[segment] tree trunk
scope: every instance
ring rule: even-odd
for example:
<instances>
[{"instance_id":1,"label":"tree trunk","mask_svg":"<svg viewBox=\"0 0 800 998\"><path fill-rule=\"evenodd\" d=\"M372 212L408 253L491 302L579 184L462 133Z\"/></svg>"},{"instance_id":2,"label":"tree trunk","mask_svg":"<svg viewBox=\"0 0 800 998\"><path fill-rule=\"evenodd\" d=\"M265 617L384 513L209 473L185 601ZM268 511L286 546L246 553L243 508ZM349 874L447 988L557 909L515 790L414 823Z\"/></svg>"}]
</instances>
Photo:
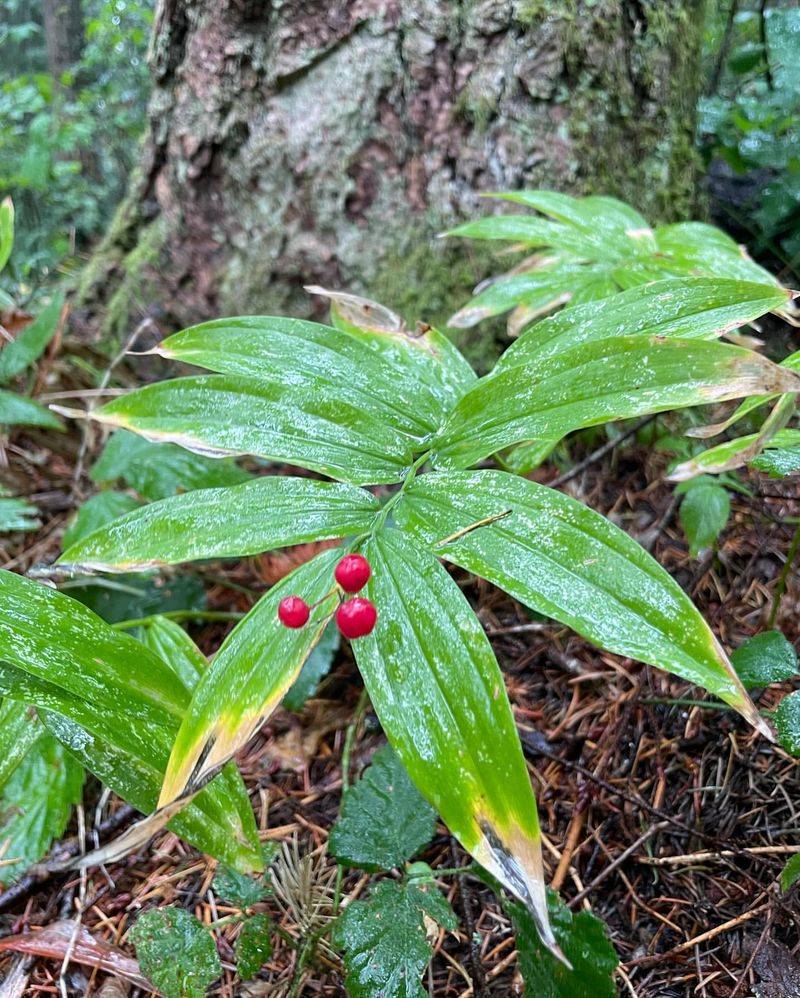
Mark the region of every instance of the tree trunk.
<instances>
[{"instance_id":1,"label":"tree trunk","mask_svg":"<svg viewBox=\"0 0 800 998\"><path fill-rule=\"evenodd\" d=\"M694 108L699 82L698 56L702 0L231 0L159 0L151 56L154 84L142 161L112 228L85 274L78 300L119 340L143 314L155 315L165 328L223 314L257 312L319 316L322 306L301 290L309 282L366 293L408 316L441 323L464 299L488 267L484 252L432 238L455 221L485 212L479 191L542 186L578 193L601 192L619 195L656 218L684 216L692 210L695 195Z\"/></svg>"},{"instance_id":2,"label":"tree trunk","mask_svg":"<svg viewBox=\"0 0 800 998\"><path fill-rule=\"evenodd\" d=\"M84 33L81 0L43 0L44 32L48 71L57 81L80 60L83 48Z\"/></svg>"}]
</instances>

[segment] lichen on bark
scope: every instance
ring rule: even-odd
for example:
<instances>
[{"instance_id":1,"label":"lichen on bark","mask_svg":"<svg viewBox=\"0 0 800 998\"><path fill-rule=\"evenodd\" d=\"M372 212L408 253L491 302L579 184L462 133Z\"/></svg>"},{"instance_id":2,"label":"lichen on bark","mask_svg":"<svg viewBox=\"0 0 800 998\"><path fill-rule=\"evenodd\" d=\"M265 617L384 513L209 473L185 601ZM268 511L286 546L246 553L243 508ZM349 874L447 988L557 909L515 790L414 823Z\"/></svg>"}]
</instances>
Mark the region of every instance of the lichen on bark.
<instances>
[{"instance_id":1,"label":"lichen on bark","mask_svg":"<svg viewBox=\"0 0 800 998\"><path fill-rule=\"evenodd\" d=\"M144 314L154 315L166 328L222 313L273 312L321 317L324 307L301 290L312 282L383 298L411 319L442 322L484 274L499 267L484 252L434 241L441 229L487 210L479 191L540 186L576 192L600 191L620 195L659 218L687 214L694 192L693 111L697 72L696 31L700 0L450 0L287 0L267 6L255 0L162 0L157 9L153 56L154 89L140 170L121 213L82 282L80 302L90 323L110 308L104 330L117 338Z\"/></svg>"}]
</instances>

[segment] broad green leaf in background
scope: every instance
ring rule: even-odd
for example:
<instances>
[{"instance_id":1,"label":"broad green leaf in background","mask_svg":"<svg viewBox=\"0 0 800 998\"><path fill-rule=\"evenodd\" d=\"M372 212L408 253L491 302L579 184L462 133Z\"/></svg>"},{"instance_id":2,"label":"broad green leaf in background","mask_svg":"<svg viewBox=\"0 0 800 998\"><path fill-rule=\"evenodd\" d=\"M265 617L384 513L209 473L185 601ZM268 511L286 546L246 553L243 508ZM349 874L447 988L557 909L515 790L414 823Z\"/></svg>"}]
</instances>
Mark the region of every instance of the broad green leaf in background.
<instances>
[{"instance_id":1,"label":"broad green leaf in background","mask_svg":"<svg viewBox=\"0 0 800 998\"><path fill-rule=\"evenodd\" d=\"M798 658L794 647L780 631L772 630L753 636L732 653L731 660L742 682L748 689L766 686L793 678L798 674Z\"/></svg>"},{"instance_id":2,"label":"broad green leaf in background","mask_svg":"<svg viewBox=\"0 0 800 998\"><path fill-rule=\"evenodd\" d=\"M577 429L617 419L697 405L767 391L800 392L800 377L748 350L715 342L635 336L625 336L574 347L549 358L512 366L481 379L457 404L435 442L433 459L438 465L465 467L516 442L535 438L554 439Z\"/></svg>"},{"instance_id":3,"label":"broad green leaf in background","mask_svg":"<svg viewBox=\"0 0 800 998\"><path fill-rule=\"evenodd\" d=\"M231 459L209 458L174 445L154 443L125 430L119 430L111 435L100 457L90 471L91 480L98 484L109 484L123 481L145 499L152 501L192 490L231 486L245 482L251 477L248 473L235 465Z\"/></svg>"},{"instance_id":4,"label":"broad green leaf in background","mask_svg":"<svg viewBox=\"0 0 800 998\"><path fill-rule=\"evenodd\" d=\"M64 831L73 805L80 801L84 775L82 768L51 735L45 734L32 745L9 778L0 796L0 840L3 844L3 865L0 869L0 882L7 884L17 879L32 863L37 862Z\"/></svg>"},{"instance_id":5,"label":"broad green leaf in background","mask_svg":"<svg viewBox=\"0 0 800 998\"><path fill-rule=\"evenodd\" d=\"M38 508L23 498L7 497L5 490L0 486L0 533L18 531L25 532L37 529L41 524L38 518Z\"/></svg>"},{"instance_id":6,"label":"broad green leaf in background","mask_svg":"<svg viewBox=\"0 0 800 998\"><path fill-rule=\"evenodd\" d=\"M386 734L416 786L440 814L454 836L495 877L529 906L546 943L554 941L547 922L539 828L534 797L501 673L485 633L463 594L436 557L395 529L378 532L362 549L374 571L364 592L380 610L374 632L352 644L370 698Z\"/></svg>"},{"instance_id":7,"label":"broad green leaf in background","mask_svg":"<svg viewBox=\"0 0 800 998\"><path fill-rule=\"evenodd\" d=\"M222 967L213 937L207 928L186 910L177 907L155 908L140 915L129 933L142 971L166 998L205 998L208 987L222 972Z\"/></svg>"},{"instance_id":8,"label":"broad green leaf in background","mask_svg":"<svg viewBox=\"0 0 800 998\"><path fill-rule=\"evenodd\" d=\"M114 630L81 604L56 591L5 571L0 574L0 663L0 692L36 706L46 727L97 777L144 813L154 808L170 751L190 695L174 669L129 635ZM195 845L241 870L259 869L262 864L252 809L239 773L231 766L170 823L170 827ZM135 723L119 724L120 715L135 719Z\"/></svg>"},{"instance_id":9,"label":"broad green leaf in background","mask_svg":"<svg viewBox=\"0 0 800 998\"><path fill-rule=\"evenodd\" d=\"M421 986L420 978L432 955L432 949L427 939L425 915L450 931L456 931L457 921L451 907L435 886L424 887L385 879L374 885L367 900L352 901L341 916L334 931L334 940L344 951L347 991L350 998L427 998L428 991Z\"/></svg>"},{"instance_id":10,"label":"broad green leaf in background","mask_svg":"<svg viewBox=\"0 0 800 998\"><path fill-rule=\"evenodd\" d=\"M61 422L51 411L33 400L21 395L0 389L0 425L24 425L59 430L63 429Z\"/></svg>"},{"instance_id":11,"label":"broad green leaf in background","mask_svg":"<svg viewBox=\"0 0 800 998\"><path fill-rule=\"evenodd\" d=\"M496 371L560 352L583 343L631 335L665 336L688 339L713 339L788 303L791 293L773 285L705 278L684 278L662 280L610 296L598 302L569 308L532 326L510 345L496 365Z\"/></svg>"},{"instance_id":12,"label":"broad green leaf in background","mask_svg":"<svg viewBox=\"0 0 800 998\"><path fill-rule=\"evenodd\" d=\"M725 488L712 480L698 479L691 483L692 487L687 490L679 509L679 519L690 545L690 557L696 557L703 550L713 545L726 525L730 514L730 496Z\"/></svg>"},{"instance_id":13,"label":"broad green leaf in background","mask_svg":"<svg viewBox=\"0 0 800 998\"><path fill-rule=\"evenodd\" d=\"M0 204L0 271L2 271L8 261L13 247L14 233L14 210L13 203L10 197L6 197Z\"/></svg>"},{"instance_id":14,"label":"broad green leaf in background","mask_svg":"<svg viewBox=\"0 0 800 998\"><path fill-rule=\"evenodd\" d=\"M4 699L0 704L0 790L4 787L11 775L27 754L29 750L45 732L33 709L27 705L10 699Z\"/></svg>"},{"instance_id":15,"label":"broad green leaf in background","mask_svg":"<svg viewBox=\"0 0 800 998\"><path fill-rule=\"evenodd\" d=\"M417 478L405 494L395 513L398 524L443 558L495 584L532 609L560 621L603 648L668 670L720 696L768 738L772 737L711 630L681 588L641 546L602 515L562 493L500 471L431 473Z\"/></svg>"},{"instance_id":16,"label":"broad green leaf in background","mask_svg":"<svg viewBox=\"0 0 800 998\"><path fill-rule=\"evenodd\" d=\"M0 385L5 383L22 372L38 359L57 331L64 302L64 295L56 295L50 303L42 309L34 320L13 340L0 348Z\"/></svg>"},{"instance_id":17,"label":"broad green leaf in background","mask_svg":"<svg viewBox=\"0 0 800 998\"><path fill-rule=\"evenodd\" d=\"M353 404L364 411L379 414L382 421L395 425L406 434L422 439L437 428L448 407L434 393L427 379L420 377L410 365L387 362L386 354L367 349L356 337L344 330L296 319L272 317L246 316L212 321L187 329L168 338L156 350L161 356L193 364L221 374L250 377L259 380L285 382L289 376L296 385L346 385L348 395Z\"/></svg>"},{"instance_id":18,"label":"broad green leaf in background","mask_svg":"<svg viewBox=\"0 0 800 998\"><path fill-rule=\"evenodd\" d=\"M257 914L245 920L235 945L236 965L239 976L243 981L248 980L255 976L272 954L272 945L270 935L272 924L270 918L264 914Z\"/></svg>"},{"instance_id":19,"label":"broad green leaf in background","mask_svg":"<svg viewBox=\"0 0 800 998\"><path fill-rule=\"evenodd\" d=\"M138 500L125 493L110 490L98 493L83 503L63 534L62 542L64 550L106 524L141 505Z\"/></svg>"},{"instance_id":20,"label":"broad green leaf in background","mask_svg":"<svg viewBox=\"0 0 800 998\"><path fill-rule=\"evenodd\" d=\"M159 802L159 808L192 793L242 747L278 704L296 677L335 609L337 602L333 587L333 570L342 552L333 549L325 551L287 576L266 594L228 636L195 689L173 747ZM283 597L300 592L309 604L321 601L313 611L311 621L302 629L292 630L282 626L277 617L278 606Z\"/></svg>"},{"instance_id":21,"label":"broad green leaf in background","mask_svg":"<svg viewBox=\"0 0 800 998\"><path fill-rule=\"evenodd\" d=\"M390 870L408 861L434 837L436 814L414 786L395 752L387 746L377 752L361 779L345 791L339 816L331 831L328 843L329 851L340 863L369 870Z\"/></svg>"},{"instance_id":22,"label":"broad green leaf in background","mask_svg":"<svg viewBox=\"0 0 800 998\"><path fill-rule=\"evenodd\" d=\"M321 680L329 673L340 645L340 633L332 620L326 627L317 645L313 648L296 679L283 698L283 706L292 711L300 711L308 699L314 695Z\"/></svg>"},{"instance_id":23,"label":"broad green leaf in background","mask_svg":"<svg viewBox=\"0 0 800 998\"><path fill-rule=\"evenodd\" d=\"M796 690L783 698L780 702L774 717L779 743L787 752L796 757L800 757L800 690Z\"/></svg>"},{"instance_id":24,"label":"broad green leaf in background","mask_svg":"<svg viewBox=\"0 0 800 998\"><path fill-rule=\"evenodd\" d=\"M536 998L615 998L618 993L613 976L619 961L602 921L585 910L574 916L553 891L548 890L548 903L551 922L557 940L564 954L572 965L571 969L555 959L541 943L529 913L518 902L508 902L505 907L511 915L517 944L519 967L525 982L525 993Z\"/></svg>"},{"instance_id":25,"label":"broad green leaf in background","mask_svg":"<svg viewBox=\"0 0 800 998\"><path fill-rule=\"evenodd\" d=\"M224 489L201 489L153 503L126 515L83 539L65 551L59 562L108 571L123 571L133 568L147 568L199 559L241 557L284 546L360 533L369 529L379 508L377 500L368 492L350 485L284 476L268 475L242 485Z\"/></svg>"},{"instance_id":26,"label":"broad green leaf in background","mask_svg":"<svg viewBox=\"0 0 800 998\"><path fill-rule=\"evenodd\" d=\"M109 624L148 616L173 610L204 610L206 606L206 594L202 580L197 576L189 574L177 575L167 579L151 574L121 574L112 579L101 577L88 577L72 579L62 584L62 590L91 609Z\"/></svg>"},{"instance_id":27,"label":"broad green leaf in background","mask_svg":"<svg viewBox=\"0 0 800 998\"><path fill-rule=\"evenodd\" d=\"M353 484L398 482L413 459L415 440L370 410L361 409L352 399L347 382L295 384L289 375L281 382L223 375L207 375L159 382L129 393L88 414L102 424L130 429L149 439L175 444L207 456L250 454L271 460L298 465Z\"/></svg>"},{"instance_id":28,"label":"broad green leaf in background","mask_svg":"<svg viewBox=\"0 0 800 998\"><path fill-rule=\"evenodd\" d=\"M212 882L212 888L217 898L222 901L233 905L243 910L247 909L258 903L271 893L270 889L261 881L224 866L219 866Z\"/></svg>"}]
</instances>

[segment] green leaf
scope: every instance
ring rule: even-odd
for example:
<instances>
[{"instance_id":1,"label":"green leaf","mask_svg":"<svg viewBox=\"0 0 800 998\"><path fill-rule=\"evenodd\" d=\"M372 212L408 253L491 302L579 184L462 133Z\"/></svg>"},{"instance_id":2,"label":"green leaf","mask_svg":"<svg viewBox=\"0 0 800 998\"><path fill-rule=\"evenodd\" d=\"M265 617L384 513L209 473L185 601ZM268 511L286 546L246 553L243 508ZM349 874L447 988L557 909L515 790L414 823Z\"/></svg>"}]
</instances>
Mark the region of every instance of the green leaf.
<instances>
[{"instance_id":1,"label":"green leaf","mask_svg":"<svg viewBox=\"0 0 800 998\"><path fill-rule=\"evenodd\" d=\"M91 497L82 505L64 533L62 545L66 549L122 515L140 506L140 502L127 494L114 491L103 491Z\"/></svg>"},{"instance_id":2,"label":"green leaf","mask_svg":"<svg viewBox=\"0 0 800 998\"><path fill-rule=\"evenodd\" d=\"M465 467L512 444L534 438L554 439L577 429L617 419L702 404L766 391L795 392L800 390L800 377L750 351L716 342L625 336L573 347L551 357L505 368L478 381L455 407L435 443L434 461L441 465Z\"/></svg>"},{"instance_id":3,"label":"green leaf","mask_svg":"<svg viewBox=\"0 0 800 998\"><path fill-rule=\"evenodd\" d=\"M123 571L132 568L148 568L198 559L240 557L294 544L361 533L369 530L379 509L379 503L369 492L349 485L276 475L268 475L245 484L225 489L202 489L156 502L128 514L69 547L59 561L107 571Z\"/></svg>"},{"instance_id":4,"label":"green leaf","mask_svg":"<svg viewBox=\"0 0 800 998\"><path fill-rule=\"evenodd\" d=\"M684 273L696 273L763 283L776 283L771 274L751 260L740 246L720 229L706 223L692 222L682 222L658 227L655 231L658 253L668 255L671 264L679 268Z\"/></svg>"},{"instance_id":5,"label":"green leaf","mask_svg":"<svg viewBox=\"0 0 800 998\"><path fill-rule=\"evenodd\" d=\"M730 514L730 496L726 489L717 484L702 482L689 490L680 505L679 518L690 545L690 555L695 558L703 550L713 545L726 525Z\"/></svg>"},{"instance_id":6,"label":"green leaf","mask_svg":"<svg viewBox=\"0 0 800 998\"><path fill-rule=\"evenodd\" d=\"M193 915L177 906L148 910L137 919L130 934L142 972L146 975L166 998L205 998L208 987L223 971L213 936Z\"/></svg>"},{"instance_id":7,"label":"green leaf","mask_svg":"<svg viewBox=\"0 0 800 998\"><path fill-rule=\"evenodd\" d=\"M773 285L705 278L683 278L662 280L613 295L589 305L572 307L538 323L520 336L501 357L495 371L554 354L584 343L632 335L663 336L688 339L712 339L755 319L767 312L787 305L791 293Z\"/></svg>"},{"instance_id":8,"label":"green leaf","mask_svg":"<svg viewBox=\"0 0 800 998\"><path fill-rule=\"evenodd\" d=\"M711 691L739 711L764 734L770 735L715 637L682 589L642 547L607 519L571 497L507 473L489 471L425 474L416 479L394 511L398 524L445 559L492 582L534 610L562 622L601 647L664 668Z\"/></svg>"},{"instance_id":9,"label":"green leaf","mask_svg":"<svg viewBox=\"0 0 800 998\"><path fill-rule=\"evenodd\" d=\"M555 959L540 942L533 921L523 906L515 902L507 903L517 941L519 966L525 982L525 993L536 998L616 998L618 992L613 975L619 962L603 922L589 912L583 911L574 916L553 891L548 891L548 905L555 936L572 969Z\"/></svg>"},{"instance_id":10,"label":"green leaf","mask_svg":"<svg viewBox=\"0 0 800 998\"><path fill-rule=\"evenodd\" d=\"M25 704L5 698L0 704L0 790L5 786L8 780L32 747L45 732L32 708Z\"/></svg>"},{"instance_id":11,"label":"green leaf","mask_svg":"<svg viewBox=\"0 0 800 998\"><path fill-rule=\"evenodd\" d=\"M272 924L268 916L264 914L258 914L249 918L243 925L235 946L237 971L242 981L248 980L255 976L271 956L273 948L270 937Z\"/></svg>"},{"instance_id":12,"label":"green leaf","mask_svg":"<svg viewBox=\"0 0 800 998\"><path fill-rule=\"evenodd\" d=\"M295 385L288 376L284 383L223 375L209 375L158 382L116 399L89 414L101 423L130 429L152 440L175 443L189 450L209 456L251 454L273 461L293 464L354 484L398 482L412 461L416 442L387 421L353 403L347 383Z\"/></svg>"},{"instance_id":13,"label":"green leaf","mask_svg":"<svg viewBox=\"0 0 800 998\"><path fill-rule=\"evenodd\" d=\"M789 859L781 873L780 878L780 883L781 891L785 893L800 880L800 853L797 853Z\"/></svg>"},{"instance_id":14,"label":"green leaf","mask_svg":"<svg viewBox=\"0 0 800 998\"><path fill-rule=\"evenodd\" d=\"M73 754L104 783L143 812L150 812L155 805L172 744L191 696L174 669L162 662L152 651L128 635L114 630L81 604L56 591L7 572L0 572L0 663L0 692L36 706L45 725ZM193 844L240 870L258 869L262 866L252 808L240 777L233 766L199 794L169 826ZM136 723L120 723L119 717L136 718Z\"/></svg>"},{"instance_id":15,"label":"green leaf","mask_svg":"<svg viewBox=\"0 0 800 998\"><path fill-rule=\"evenodd\" d=\"M193 689L200 677L208 667L208 660L182 627L176 622L164 616L150 618L146 626L142 627L139 640L173 670L187 689Z\"/></svg>"},{"instance_id":16,"label":"green leaf","mask_svg":"<svg viewBox=\"0 0 800 998\"><path fill-rule=\"evenodd\" d=\"M237 485L248 480L251 476L228 459L216 459L190 452L178 446L152 442L127 431L119 430L109 438L100 457L91 469L90 477L96 484L109 484L122 480L144 498L152 501L196 489L204 489Z\"/></svg>"},{"instance_id":17,"label":"green leaf","mask_svg":"<svg viewBox=\"0 0 800 998\"><path fill-rule=\"evenodd\" d=\"M291 382L304 387L325 386L329 390L339 385L345 388L348 400L362 411L375 414L384 424L396 426L405 433L420 439L434 431L454 400L452 396L446 405L434 392L429 381L399 357L369 349L354 335L345 330L301 320L275 317L245 316L212 321L187 329L168 338L156 350L160 355L206 368L221 374L242 376L273 383Z\"/></svg>"},{"instance_id":18,"label":"green leaf","mask_svg":"<svg viewBox=\"0 0 800 998\"><path fill-rule=\"evenodd\" d=\"M42 525L38 518L38 511L36 507L22 498L4 498L0 488L0 533L17 531L24 532L36 530Z\"/></svg>"},{"instance_id":19,"label":"green leaf","mask_svg":"<svg viewBox=\"0 0 800 998\"><path fill-rule=\"evenodd\" d=\"M750 467L776 478L781 478L800 473L800 446L795 447L768 449L753 459L750 463Z\"/></svg>"},{"instance_id":20,"label":"green leaf","mask_svg":"<svg viewBox=\"0 0 800 998\"><path fill-rule=\"evenodd\" d=\"M13 203L10 197L6 197L0 204L0 271L2 271L6 265L10 256L13 247L14 235L14 210Z\"/></svg>"},{"instance_id":21,"label":"green leaf","mask_svg":"<svg viewBox=\"0 0 800 998\"><path fill-rule=\"evenodd\" d=\"M750 689L765 686L790 679L798 674L798 658L794 647L780 631L773 630L761 633L749 639L732 654L731 660L739 676L746 688Z\"/></svg>"},{"instance_id":22,"label":"green leaf","mask_svg":"<svg viewBox=\"0 0 800 998\"><path fill-rule=\"evenodd\" d=\"M673 468L667 478L671 481L686 481L698 475L719 473L736 469L747 463L752 464L764 448L792 446L800 445L800 431L779 428L793 416L796 404L794 395L784 395L763 423L759 432L721 443L696 455Z\"/></svg>"},{"instance_id":23,"label":"green leaf","mask_svg":"<svg viewBox=\"0 0 800 998\"><path fill-rule=\"evenodd\" d=\"M489 641L459 587L433 556L397 530L385 530L376 535L362 548L374 571L364 591L378 609L377 625L371 634L352 643L356 658L371 700L389 740L415 784L467 850L506 887L530 906L545 939L551 939L546 919L539 827L533 793L501 674Z\"/></svg>"},{"instance_id":24,"label":"green leaf","mask_svg":"<svg viewBox=\"0 0 800 998\"><path fill-rule=\"evenodd\" d=\"M63 584L62 588L109 623L115 623L169 611L189 609L202 610L206 605L205 590L201 579L192 575L181 575L166 579L150 574L123 574L111 579L99 577L71 580Z\"/></svg>"},{"instance_id":25,"label":"green leaf","mask_svg":"<svg viewBox=\"0 0 800 998\"><path fill-rule=\"evenodd\" d=\"M458 926L452 909L435 887L426 890L419 886L383 880L372 886L368 901L354 901L349 904L336 925L334 937L336 944L344 950L347 991L351 998L426 998L427 990L421 987L420 978L432 955L432 950L427 938L424 916L430 917L452 932Z\"/></svg>"},{"instance_id":26,"label":"green leaf","mask_svg":"<svg viewBox=\"0 0 800 998\"><path fill-rule=\"evenodd\" d=\"M800 689L786 696L782 699L774 716L778 739L782 747L793 756L800 757Z\"/></svg>"},{"instance_id":27,"label":"green leaf","mask_svg":"<svg viewBox=\"0 0 800 998\"><path fill-rule=\"evenodd\" d=\"M3 865L0 869L0 879L5 884L13 882L33 863L38 861L65 830L72 806L80 801L84 775L81 766L48 734L35 742L10 776L0 796L0 839L3 843Z\"/></svg>"},{"instance_id":28,"label":"green leaf","mask_svg":"<svg viewBox=\"0 0 800 998\"><path fill-rule=\"evenodd\" d=\"M318 644L313 648L296 679L283 698L283 706L292 711L299 712L307 700L314 695L321 680L329 673L340 645L340 634L333 621L326 626Z\"/></svg>"},{"instance_id":29,"label":"green leaf","mask_svg":"<svg viewBox=\"0 0 800 998\"><path fill-rule=\"evenodd\" d=\"M222 865L217 871L212 882L212 888L217 898L244 910L249 908L263 900L270 892L263 883L245 874L240 873Z\"/></svg>"},{"instance_id":30,"label":"green leaf","mask_svg":"<svg viewBox=\"0 0 800 998\"><path fill-rule=\"evenodd\" d=\"M48 306L42 309L37 316L12 342L5 344L0 351L0 385L5 383L25 370L39 358L57 330L64 301L63 295L56 295Z\"/></svg>"},{"instance_id":31,"label":"green leaf","mask_svg":"<svg viewBox=\"0 0 800 998\"><path fill-rule=\"evenodd\" d=\"M51 411L33 400L12 392L0 390L0 425L26 425L59 430L63 429L61 422Z\"/></svg>"},{"instance_id":32,"label":"green leaf","mask_svg":"<svg viewBox=\"0 0 800 998\"><path fill-rule=\"evenodd\" d=\"M388 745L376 754L360 780L345 791L339 816L331 831L328 844L329 851L340 863L369 870L388 870L399 867L430 842L434 835L436 814L416 789L399 759Z\"/></svg>"},{"instance_id":33,"label":"green leaf","mask_svg":"<svg viewBox=\"0 0 800 998\"><path fill-rule=\"evenodd\" d=\"M333 570L342 552L333 548L323 552L291 573L269 591L229 634L195 689L173 747L159 802L159 808L190 793L200 786L244 744L276 707L294 680L336 608L337 600L333 586ZM309 604L319 603L313 611L311 621L303 628L296 630L285 628L277 618L278 606L283 597L300 592Z\"/></svg>"}]
</instances>

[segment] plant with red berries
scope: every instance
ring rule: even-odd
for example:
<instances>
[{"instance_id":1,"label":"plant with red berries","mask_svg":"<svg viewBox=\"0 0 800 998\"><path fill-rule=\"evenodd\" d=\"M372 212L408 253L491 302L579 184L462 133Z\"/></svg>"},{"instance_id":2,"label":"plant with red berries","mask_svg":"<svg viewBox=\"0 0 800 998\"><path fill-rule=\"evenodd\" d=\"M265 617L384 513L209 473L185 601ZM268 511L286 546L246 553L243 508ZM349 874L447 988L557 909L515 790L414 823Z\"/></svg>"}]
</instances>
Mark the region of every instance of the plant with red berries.
<instances>
[{"instance_id":1,"label":"plant with red berries","mask_svg":"<svg viewBox=\"0 0 800 998\"><path fill-rule=\"evenodd\" d=\"M332 618L349 638L376 715L414 782L477 862L529 909L547 946L556 949L547 914L535 801L500 669L479 620L445 565L456 565L496 585L533 610L566 624L604 649L667 669L702 685L770 735L720 645L683 591L643 548L610 521L565 494L507 472L473 466L526 440L540 448L579 428L617 419L758 393L798 392L800 377L750 351L714 341L720 333L769 309L776 289L731 280L714 296L690 278L661 282L544 320L519 336L491 374L479 379L452 343L433 328L410 333L395 315L371 303L336 295L331 326L263 316L222 319L181 331L161 344L158 354L214 372L148 385L92 411L92 419L208 455L247 454L308 469L326 479L270 474L233 487L192 491L137 508L74 543L61 560L87 571L127 571L200 559L243 557L298 543L340 539L269 590L228 636L189 691L177 698L157 663L127 650L115 667L116 643L104 632L84 647L76 630L68 669L58 654L41 666L35 649L50 649L69 598L36 585L36 628L6 595L18 582L1 584L0 657L16 670L5 689L19 681L25 701L70 718L70 744L96 744L79 734L84 725L99 739L100 721L71 684L77 656L95 676L92 692L112 711L122 700L117 687L135 674L136 711L171 745L147 770L163 780L155 813L141 825L140 835L173 818L176 830L197 838L187 817L214 788L232 779L230 760L279 704Z\"/></svg>"}]
</instances>

